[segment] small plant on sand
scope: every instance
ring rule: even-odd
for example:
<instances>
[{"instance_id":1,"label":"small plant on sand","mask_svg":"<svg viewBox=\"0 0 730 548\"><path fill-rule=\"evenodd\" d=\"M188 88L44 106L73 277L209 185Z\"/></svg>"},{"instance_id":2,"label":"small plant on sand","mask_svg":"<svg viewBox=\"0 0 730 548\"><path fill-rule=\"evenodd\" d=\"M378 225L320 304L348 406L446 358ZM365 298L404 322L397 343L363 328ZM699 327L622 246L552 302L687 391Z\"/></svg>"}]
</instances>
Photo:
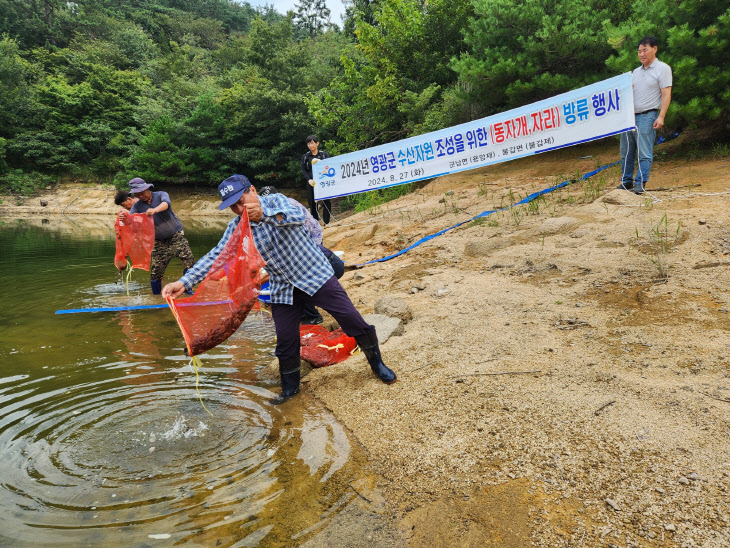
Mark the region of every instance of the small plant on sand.
<instances>
[{"instance_id":1,"label":"small plant on sand","mask_svg":"<svg viewBox=\"0 0 730 548\"><path fill-rule=\"evenodd\" d=\"M669 271L671 267L667 255L678 242L680 238L681 226L681 222L677 222L676 229L670 227L667 213L664 213L660 220L647 231L648 252L641 251L651 263L655 266L657 275L655 279L656 283L665 283L668 279ZM646 249L647 246L642 245L641 238L637 227L636 234L637 246L639 250Z\"/></svg>"},{"instance_id":2,"label":"small plant on sand","mask_svg":"<svg viewBox=\"0 0 730 548\"><path fill-rule=\"evenodd\" d=\"M547 203L544 195L540 195L533 200L528 203L527 210L527 214L540 215L540 207L542 206L543 208L547 206Z\"/></svg>"},{"instance_id":3,"label":"small plant on sand","mask_svg":"<svg viewBox=\"0 0 730 548\"><path fill-rule=\"evenodd\" d=\"M490 219L487 224L488 224L489 227L498 227L499 225L499 221L495 218L491 218L490 216Z\"/></svg>"},{"instance_id":4,"label":"small plant on sand","mask_svg":"<svg viewBox=\"0 0 730 548\"><path fill-rule=\"evenodd\" d=\"M446 191L444 198L444 202L445 214L450 212L454 214L459 214L460 210L456 202L453 191Z\"/></svg>"},{"instance_id":5,"label":"small plant on sand","mask_svg":"<svg viewBox=\"0 0 730 548\"><path fill-rule=\"evenodd\" d=\"M730 144L726 143L718 143L713 144L712 151L713 156L717 158L725 158L730 156Z\"/></svg>"},{"instance_id":6,"label":"small plant on sand","mask_svg":"<svg viewBox=\"0 0 730 548\"><path fill-rule=\"evenodd\" d=\"M593 202L598 198L606 187L606 179L601 175L600 177L591 177L586 180L583 189L583 197L585 202Z\"/></svg>"}]
</instances>

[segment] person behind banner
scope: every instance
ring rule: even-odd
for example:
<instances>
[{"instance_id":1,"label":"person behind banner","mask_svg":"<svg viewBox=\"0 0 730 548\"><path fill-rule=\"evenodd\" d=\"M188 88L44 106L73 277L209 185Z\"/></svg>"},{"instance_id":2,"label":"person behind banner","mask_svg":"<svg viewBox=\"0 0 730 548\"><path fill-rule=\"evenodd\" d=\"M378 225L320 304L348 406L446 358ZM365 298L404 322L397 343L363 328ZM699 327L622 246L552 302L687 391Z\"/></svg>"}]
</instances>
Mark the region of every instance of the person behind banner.
<instances>
[{"instance_id":1,"label":"person behind banner","mask_svg":"<svg viewBox=\"0 0 730 548\"><path fill-rule=\"evenodd\" d=\"M318 246L330 263L337 279L341 278L345 270L343 261L333 252L323 245L323 237L322 230L318 222L314 219L306 208L296 200L290 197L287 197L291 204L301 209L305 214L305 222L304 224L313 240ZM323 323L323 318L314 305L310 303L305 303L300 320L300 324L305 325L314 325ZM278 192L274 186L267 186L262 188L259 193L259 197L275 194Z\"/></svg>"},{"instance_id":2,"label":"person behind banner","mask_svg":"<svg viewBox=\"0 0 730 548\"><path fill-rule=\"evenodd\" d=\"M152 293L157 296L161 293L162 281L166 269L173 256L179 257L183 264L184 271L192 267L195 261L188 242L184 235L182 224L173 211L169 195L165 192L148 190L155 185L146 183L142 178L134 178L129 181L130 192L140 199L130 207L129 214L141 213L154 218L155 230L155 242L151 257L150 278ZM126 213L121 211L120 216L122 220L126 220Z\"/></svg>"},{"instance_id":3,"label":"person behind banner","mask_svg":"<svg viewBox=\"0 0 730 548\"><path fill-rule=\"evenodd\" d=\"M312 164L323 159L331 157L326 151L319 150L319 138L315 135L308 135L305 141L309 151L301 158L301 167L302 173L307 181L307 194L308 204L312 215L315 220L319 220L317 205L314 195L314 188L316 184L313 178L313 171ZM326 227L329 224L331 211L331 200L321 200L323 208L322 219Z\"/></svg>"},{"instance_id":4,"label":"person behind banner","mask_svg":"<svg viewBox=\"0 0 730 548\"><path fill-rule=\"evenodd\" d=\"M622 172L621 183L618 188L632 190L637 194L644 194L653 160L653 149L657 130L662 128L671 99L672 71L669 65L658 60L656 56L658 47L656 38L648 36L640 41L638 47L638 58L642 65L632 72L634 108L636 131L621 133L620 140L621 168ZM638 155L638 171L634 179L634 166Z\"/></svg>"},{"instance_id":5,"label":"person behind banner","mask_svg":"<svg viewBox=\"0 0 730 548\"><path fill-rule=\"evenodd\" d=\"M304 303L311 303L322 308L332 315L347 335L356 339L373 372L383 383L390 384L397 380L396 374L383 363L374 326L368 324L356 309L335 276L331 266L304 226L305 216L301 208L295 206L283 195L275 194L259 197L255 188L245 176L236 174L223 181L218 188L222 202L218 209L230 208L236 216L229 224L218 244L177 281L165 286L162 293L165 298L176 298L204 279L241 219L243 212L247 213L255 245L264 260L270 277L271 307L277 338L275 354L278 358L282 389L279 396L271 400L271 404L279 404L288 400L299 392L300 376L300 338L299 321Z\"/></svg>"}]
</instances>

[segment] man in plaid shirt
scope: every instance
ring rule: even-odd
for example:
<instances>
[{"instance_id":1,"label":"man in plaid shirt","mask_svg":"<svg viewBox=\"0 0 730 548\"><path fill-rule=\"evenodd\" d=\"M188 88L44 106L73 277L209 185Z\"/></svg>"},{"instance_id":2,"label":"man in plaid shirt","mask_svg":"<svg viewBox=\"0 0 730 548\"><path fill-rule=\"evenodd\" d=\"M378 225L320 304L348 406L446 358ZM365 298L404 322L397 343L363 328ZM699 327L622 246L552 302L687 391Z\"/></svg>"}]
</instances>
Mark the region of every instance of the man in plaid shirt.
<instances>
[{"instance_id":1,"label":"man in plaid shirt","mask_svg":"<svg viewBox=\"0 0 730 548\"><path fill-rule=\"evenodd\" d=\"M304 227L305 215L302 209L293 206L285 196L278 194L259 197L249 180L243 175L233 175L222 182L218 188L222 202L218 209L229 207L238 216L230 222L219 243L176 282L166 285L161 295L176 298L203 280L240 221L243 211L247 210L255 245L265 262L270 278L271 305L277 338L276 355L279 361L282 393L270 403L277 404L283 403L299 392L300 372L300 342L299 321L303 307L307 302L324 309L333 316L346 334L354 338L367 358L373 372L385 383L390 384L397 380L396 374L383 363L374 327L365 322L336 278L329 262Z\"/></svg>"}]
</instances>

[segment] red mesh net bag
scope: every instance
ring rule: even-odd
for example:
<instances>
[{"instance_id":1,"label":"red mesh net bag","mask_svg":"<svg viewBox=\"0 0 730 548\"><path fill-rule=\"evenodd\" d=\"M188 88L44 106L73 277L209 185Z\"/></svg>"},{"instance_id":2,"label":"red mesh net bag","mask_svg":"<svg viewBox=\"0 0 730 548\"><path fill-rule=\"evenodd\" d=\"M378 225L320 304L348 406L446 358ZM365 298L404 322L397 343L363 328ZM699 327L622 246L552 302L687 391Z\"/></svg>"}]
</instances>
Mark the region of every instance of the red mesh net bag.
<instances>
[{"instance_id":1,"label":"red mesh net bag","mask_svg":"<svg viewBox=\"0 0 730 548\"><path fill-rule=\"evenodd\" d=\"M192 297L167 300L182 332L190 356L196 356L218 345L230 337L243 322L252 308L257 304L260 287L260 269L265 265L255 246L245 211L238 225L221 253L212 266L209 272Z\"/></svg>"},{"instance_id":2,"label":"red mesh net bag","mask_svg":"<svg viewBox=\"0 0 730 548\"><path fill-rule=\"evenodd\" d=\"M155 230L153 218L142 214L127 215L124 221L118 216L115 222L116 246L115 265L120 271L127 266L127 256L133 268L150 270L151 253L155 243Z\"/></svg>"},{"instance_id":3,"label":"red mesh net bag","mask_svg":"<svg viewBox=\"0 0 730 548\"><path fill-rule=\"evenodd\" d=\"M346 335L341 329L330 331L319 325L305 325L300 327L301 358L307 361L314 367L323 367L342 362L351 355L357 346L355 339Z\"/></svg>"}]
</instances>

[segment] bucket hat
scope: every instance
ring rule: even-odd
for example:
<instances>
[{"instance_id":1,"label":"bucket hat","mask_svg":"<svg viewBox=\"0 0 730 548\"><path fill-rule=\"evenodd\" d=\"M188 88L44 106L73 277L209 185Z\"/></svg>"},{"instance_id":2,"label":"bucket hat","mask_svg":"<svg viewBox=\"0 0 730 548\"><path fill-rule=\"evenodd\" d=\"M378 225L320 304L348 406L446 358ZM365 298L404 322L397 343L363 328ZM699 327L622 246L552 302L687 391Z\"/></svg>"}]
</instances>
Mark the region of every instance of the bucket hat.
<instances>
[{"instance_id":1,"label":"bucket hat","mask_svg":"<svg viewBox=\"0 0 730 548\"><path fill-rule=\"evenodd\" d=\"M153 184L148 184L142 179L137 177L130 180L129 182L130 192L135 193L141 192L150 188L154 186Z\"/></svg>"}]
</instances>

